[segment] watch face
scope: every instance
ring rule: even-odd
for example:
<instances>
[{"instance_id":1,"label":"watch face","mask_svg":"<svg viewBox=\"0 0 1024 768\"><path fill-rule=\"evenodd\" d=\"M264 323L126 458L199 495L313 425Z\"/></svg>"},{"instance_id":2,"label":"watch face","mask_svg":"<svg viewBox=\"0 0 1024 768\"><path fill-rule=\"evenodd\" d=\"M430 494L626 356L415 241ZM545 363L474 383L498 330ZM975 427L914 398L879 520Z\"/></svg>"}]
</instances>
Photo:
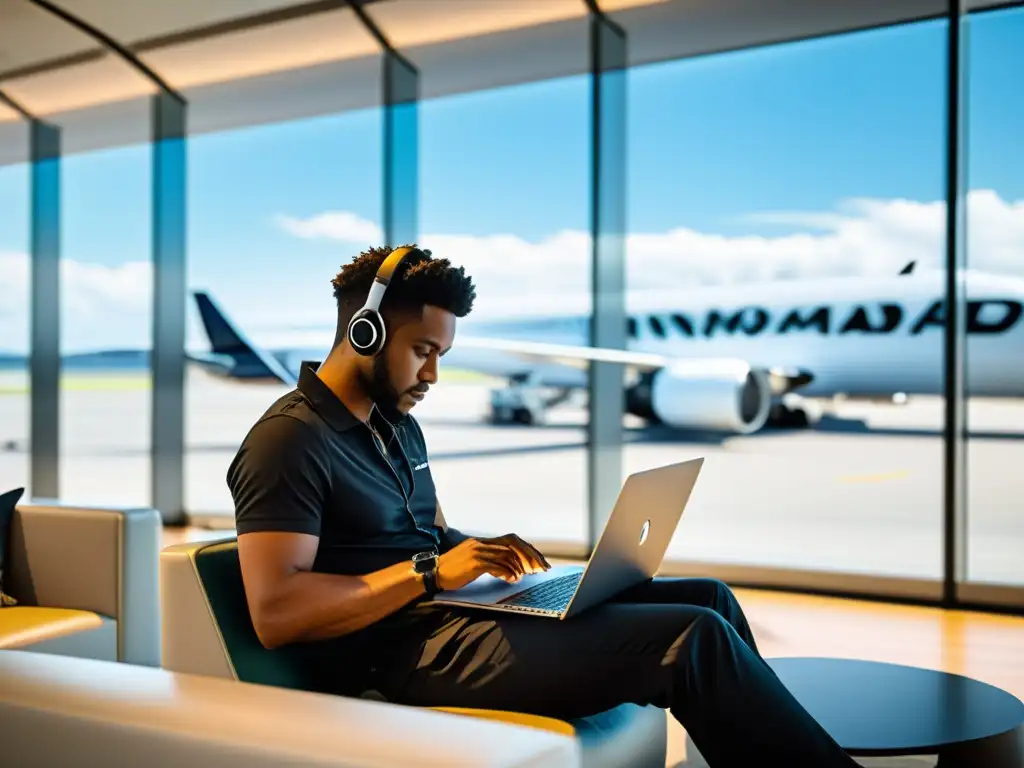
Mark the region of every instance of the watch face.
<instances>
[{"instance_id":1,"label":"watch face","mask_svg":"<svg viewBox=\"0 0 1024 768\"><path fill-rule=\"evenodd\" d=\"M427 572L431 570L435 567L438 556L433 552L423 552L412 556L414 567L417 572Z\"/></svg>"}]
</instances>

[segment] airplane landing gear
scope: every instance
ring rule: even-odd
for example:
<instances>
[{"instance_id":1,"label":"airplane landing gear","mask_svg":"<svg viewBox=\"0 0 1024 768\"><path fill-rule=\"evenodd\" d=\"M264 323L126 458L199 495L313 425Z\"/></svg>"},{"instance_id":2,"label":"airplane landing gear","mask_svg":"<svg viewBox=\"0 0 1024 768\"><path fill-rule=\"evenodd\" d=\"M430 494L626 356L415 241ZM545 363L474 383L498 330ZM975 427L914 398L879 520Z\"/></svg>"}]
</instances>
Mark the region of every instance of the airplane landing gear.
<instances>
[{"instance_id":1,"label":"airplane landing gear","mask_svg":"<svg viewBox=\"0 0 1024 768\"><path fill-rule=\"evenodd\" d=\"M768 423L771 427L783 429L800 429L810 427L810 420L805 410L801 408L791 408L781 404L777 404L772 406L768 419Z\"/></svg>"},{"instance_id":2,"label":"airplane landing gear","mask_svg":"<svg viewBox=\"0 0 1024 768\"><path fill-rule=\"evenodd\" d=\"M817 413L810 402L796 395L786 395L778 402L773 403L769 415L767 425L773 428L784 429L805 429L811 427L820 417L820 413Z\"/></svg>"},{"instance_id":3,"label":"airplane landing gear","mask_svg":"<svg viewBox=\"0 0 1024 768\"><path fill-rule=\"evenodd\" d=\"M491 403L490 422L494 424L517 424L530 426L545 423L547 410L564 402L571 396L571 390L560 391L553 396L548 396L546 388L526 382L513 382L512 386L502 389L491 390Z\"/></svg>"},{"instance_id":4,"label":"airplane landing gear","mask_svg":"<svg viewBox=\"0 0 1024 768\"><path fill-rule=\"evenodd\" d=\"M528 426L540 423L544 418L544 404L536 393L530 393L529 389L535 389L521 386L514 386L503 389L497 389L490 391L490 424L522 424Z\"/></svg>"},{"instance_id":5,"label":"airplane landing gear","mask_svg":"<svg viewBox=\"0 0 1024 768\"><path fill-rule=\"evenodd\" d=\"M491 390L491 400L490 423L499 425L516 424L531 426L543 422L545 406L538 387L528 387L520 385L516 385L501 389Z\"/></svg>"}]
</instances>

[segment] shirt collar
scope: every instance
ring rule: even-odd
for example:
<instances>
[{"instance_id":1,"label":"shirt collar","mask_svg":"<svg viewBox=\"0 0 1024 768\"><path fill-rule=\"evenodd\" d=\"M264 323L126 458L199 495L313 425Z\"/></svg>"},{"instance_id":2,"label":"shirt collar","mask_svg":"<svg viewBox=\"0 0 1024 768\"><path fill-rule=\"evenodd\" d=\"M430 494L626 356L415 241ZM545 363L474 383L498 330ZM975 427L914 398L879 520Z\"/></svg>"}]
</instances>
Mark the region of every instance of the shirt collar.
<instances>
[{"instance_id":1,"label":"shirt collar","mask_svg":"<svg viewBox=\"0 0 1024 768\"><path fill-rule=\"evenodd\" d=\"M338 431L346 431L358 425L360 421L344 404L330 388L317 376L316 371L320 366L320 361L302 361L298 381L298 388L309 401L314 409L331 427Z\"/></svg>"}]
</instances>

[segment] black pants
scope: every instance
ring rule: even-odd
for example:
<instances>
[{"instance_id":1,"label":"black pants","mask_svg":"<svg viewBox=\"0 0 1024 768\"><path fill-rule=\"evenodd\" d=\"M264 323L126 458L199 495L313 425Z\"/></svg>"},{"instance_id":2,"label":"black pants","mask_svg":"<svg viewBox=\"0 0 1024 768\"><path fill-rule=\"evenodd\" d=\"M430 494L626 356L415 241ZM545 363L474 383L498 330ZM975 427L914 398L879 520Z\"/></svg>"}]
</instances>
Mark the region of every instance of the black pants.
<instances>
[{"instance_id":1,"label":"black pants","mask_svg":"<svg viewBox=\"0 0 1024 768\"><path fill-rule=\"evenodd\" d=\"M657 578L629 590L610 601L562 622L537 617L438 607L420 607L411 612L402 637L379 666L379 690L389 701L420 706L447 706L504 709L570 719L606 710L625 702L654 705L671 710L712 768L756 765L819 768L857 765L799 704L760 656L751 629L735 596L723 582L711 579Z\"/></svg>"}]
</instances>

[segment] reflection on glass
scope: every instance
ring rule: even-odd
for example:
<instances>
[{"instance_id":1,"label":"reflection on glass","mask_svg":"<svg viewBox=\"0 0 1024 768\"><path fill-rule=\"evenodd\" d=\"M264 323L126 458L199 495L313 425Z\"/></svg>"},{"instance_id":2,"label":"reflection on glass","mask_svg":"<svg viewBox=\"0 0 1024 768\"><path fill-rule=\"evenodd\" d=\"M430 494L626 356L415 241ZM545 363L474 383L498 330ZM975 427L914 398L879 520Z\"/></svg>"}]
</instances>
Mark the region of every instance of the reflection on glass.
<instances>
[{"instance_id":1,"label":"reflection on glass","mask_svg":"<svg viewBox=\"0 0 1024 768\"><path fill-rule=\"evenodd\" d=\"M967 266L969 270L966 291L968 301L965 390L968 399L967 489L968 515L967 570L968 581L1002 584L1024 585L1024 480L1019 469L1024 458L1024 211L1024 156L1020 151L1020 138L1024 133L1024 109L1019 98L1024 52L1019 44L1024 34L1024 7L975 15L969 23L968 150Z\"/></svg>"},{"instance_id":2,"label":"reflection on glass","mask_svg":"<svg viewBox=\"0 0 1024 768\"><path fill-rule=\"evenodd\" d=\"M62 499L75 503L146 505L150 504L150 391L149 354L151 347L151 147L146 144L66 156L63 161L61 296L61 380L60 489Z\"/></svg>"},{"instance_id":3,"label":"reflection on glass","mask_svg":"<svg viewBox=\"0 0 1024 768\"><path fill-rule=\"evenodd\" d=\"M191 360L186 377L186 508L197 520L233 526L233 503L225 481L227 468L246 432L276 398L290 390L301 360L322 360L331 348L337 315L330 281L342 265L367 247L383 242L381 200L381 110L373 109L192 137L189 141L188 210L189 252L187 349Z\"/></svg>"},{"instance_id":4,"label":"reflection on glass","mask_svg":"<svg viewBox=\"0 0 1024 768\"><path fill-rule=\"evenodd\" d=\"M30 407L28 365L29 343L29 186L30 169L27 163L0 167L0 493L15 487L25 487L27 494L31 494L29 452Z\"/></svg>"},{"instance_id":5,"label":"reflection on glass","mask_svg":"<svg viewBox=\"0 0 1024 768\"><path fill-rule=\"evenodd\" d=\"M944 21L916 24L650 66L630 73L630 230L628 272L631 348L666 355L667 366L638 378L628 397L633 416L626 458L628 471L705 455L704 470L667 557L695 561L929 578L941 577L944 245L943 208Z\"/></svg>"}]
</instances>

